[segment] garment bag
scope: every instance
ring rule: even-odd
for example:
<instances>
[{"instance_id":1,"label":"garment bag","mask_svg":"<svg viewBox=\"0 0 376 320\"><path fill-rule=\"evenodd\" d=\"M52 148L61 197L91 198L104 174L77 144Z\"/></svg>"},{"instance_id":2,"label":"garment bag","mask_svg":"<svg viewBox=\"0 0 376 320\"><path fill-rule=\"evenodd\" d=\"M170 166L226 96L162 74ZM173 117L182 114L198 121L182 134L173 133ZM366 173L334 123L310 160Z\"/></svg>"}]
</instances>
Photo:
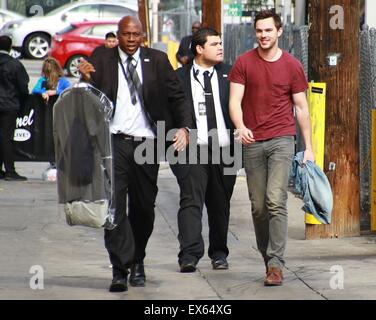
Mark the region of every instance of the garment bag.
<instances>
[{"instance_id":1,"label":"garment bag","mask_svg":"<svg viewBox=\"0 0 376 320\"><path fill-rule=\"evenodd\" d=\"M80 83L63 92L54 106L53 111L53 128L57 173L58 199L63 208L68 225L80 225L97 228L104 227L110 230L116 228L115 219L116 212L114 196L113 160L112 156L111 135L109 127L113 111L112 102L101 92L89 84Z\"/></svg>"}]
</instances>

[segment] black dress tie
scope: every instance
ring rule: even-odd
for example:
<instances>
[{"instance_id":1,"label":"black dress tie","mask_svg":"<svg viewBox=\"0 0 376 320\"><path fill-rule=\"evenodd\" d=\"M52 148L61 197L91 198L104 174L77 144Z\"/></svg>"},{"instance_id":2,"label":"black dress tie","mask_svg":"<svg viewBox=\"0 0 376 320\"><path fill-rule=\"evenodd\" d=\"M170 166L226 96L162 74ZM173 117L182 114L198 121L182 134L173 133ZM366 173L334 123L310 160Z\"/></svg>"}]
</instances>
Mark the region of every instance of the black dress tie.
<instances>
[{"instance_id":1,"label":"black dress tie","mask_svg":"<svg viewBox=\"0 0 376 320\"><path fill-rule=\"evenodd\" d=\"M213 95L211 83L211 77L208 70L203 73L204 77L204 89L206 109L207 123L208 129L208 133L210 132L208 139L208 142L210 149L218 151L219 147L219 142L216 117L215 110L214 100Z\"/></svg>"}]
</instances>

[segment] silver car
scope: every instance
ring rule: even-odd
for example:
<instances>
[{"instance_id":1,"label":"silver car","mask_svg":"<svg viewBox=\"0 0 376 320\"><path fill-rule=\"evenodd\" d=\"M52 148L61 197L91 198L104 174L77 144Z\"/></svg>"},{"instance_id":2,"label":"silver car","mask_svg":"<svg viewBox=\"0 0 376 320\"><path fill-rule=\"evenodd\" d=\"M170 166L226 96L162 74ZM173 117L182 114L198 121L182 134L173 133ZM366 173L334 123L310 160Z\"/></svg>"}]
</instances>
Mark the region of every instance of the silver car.
<instances>
[{"instance_id":1,"label":"silver car","mask_svg":"<svg viewBox=\"0 0 376 320\"><path fill-rule=\"evenodd\" d=\"M121 2L111 1L102 1L95 0L91 1L83 1L71 3L58 8L42 16L39 15L10 22L5 24L0 33L8 35L13 39L13 49L22 52L23 56L34 59L41 59L46 57L51 43L52 36L57 32L69 26L71 22L106 20L117 18L127 15L132 15L136 16L138 11L137 0L129 0Z\"/></svg>"},{"instance_id":2,"label":"silver car","mask_svg":"<svg viewBox=\"0 0 376 320\"><path fill-rule=\"evenodd\" d=\"M25 18L25 17L17 13L3 9L0 8L0 29L8 22Z\"/></svg>"}]
</instances>

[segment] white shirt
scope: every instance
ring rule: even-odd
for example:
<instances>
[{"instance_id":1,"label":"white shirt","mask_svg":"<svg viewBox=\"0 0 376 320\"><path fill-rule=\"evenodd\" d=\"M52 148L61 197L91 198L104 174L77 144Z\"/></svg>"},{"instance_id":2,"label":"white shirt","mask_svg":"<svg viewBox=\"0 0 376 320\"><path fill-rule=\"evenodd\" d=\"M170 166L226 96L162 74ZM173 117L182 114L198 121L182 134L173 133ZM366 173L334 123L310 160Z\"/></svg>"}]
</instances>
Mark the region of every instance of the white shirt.
<instances>
[{"instance_id":1,"label":"white shirt","mask_svg":"<svg viewBox=\"0 0 376 320\"><path fill-rule=\"evenodd\" d=\"M194 60L191 72L191 78L192 94L198 133L198 138L197 143L201 145L208 145L208 131L206 111L201 108L199 103L205 103L204 88L204 78L203 73L208 70L210 75L213 73L211 80L216 117L219 140L220 147L225 147L230 145L230 137L228 132L226 126L221 106L219 91L219 86L217 73L213 66L212 68L206 69L198 65ZM193 73L198 71L197 78L199 83L195 78Z\"/></svg>"},{"instance_id":2,"label":"white shirt","mask_svg":"<svg viewBox=\"0 0 376 320\"><path fill-rule=\"evenodd\" d=\"M116 134L122 133L138 137L156 138L143 111L138 96L137 97L137 102L134 106L132 103L128 84L124 76L120 63L118 63L118 88L115 114L111 122L111 133ZM136 68L137 73L141 83L143 83L142 70L142 65L140 57L140 49L138 49L133 56L132 62ZM120 57L125 70L127 70L127 61L128 55L118 48Z\"/></svg>"}]
</instances>

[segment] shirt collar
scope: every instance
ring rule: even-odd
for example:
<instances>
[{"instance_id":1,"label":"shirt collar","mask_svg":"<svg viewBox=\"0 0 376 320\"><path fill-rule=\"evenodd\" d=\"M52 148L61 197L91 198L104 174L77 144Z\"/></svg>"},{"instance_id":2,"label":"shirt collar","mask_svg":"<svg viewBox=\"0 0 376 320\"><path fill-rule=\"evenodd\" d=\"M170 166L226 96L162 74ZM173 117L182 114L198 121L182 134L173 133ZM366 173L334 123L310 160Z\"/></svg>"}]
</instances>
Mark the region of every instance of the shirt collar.
<instances>
[{"instance_id":1,"label":"shirt collar","mask_svg":"<svg viewBox=\"0 0 376 320\"><path fill-rule=\"evenodd\" d=\"M118 47L118 50L120 58L123 64L125 64L127 61L128 56L124 51L119 48L121 47ZM132 56L135 61L138 61L140 57L140 48L137 49L137 50Z\"/></svg>"},{"instance_id":2,"label":"shirt collar","mask_svg":"<svg viewBox=\"0 0 376 320\"><path fill-rule=\"evenodd\" d=\"M193 67L196 72L199 71L198 75L201 75L202 76L205 71L209 71L209 74L212 74L214 70L214 66L213 66L209 68L205 68L199 65L194 61L193 62Z\"/></svg>"}]
</instances>

